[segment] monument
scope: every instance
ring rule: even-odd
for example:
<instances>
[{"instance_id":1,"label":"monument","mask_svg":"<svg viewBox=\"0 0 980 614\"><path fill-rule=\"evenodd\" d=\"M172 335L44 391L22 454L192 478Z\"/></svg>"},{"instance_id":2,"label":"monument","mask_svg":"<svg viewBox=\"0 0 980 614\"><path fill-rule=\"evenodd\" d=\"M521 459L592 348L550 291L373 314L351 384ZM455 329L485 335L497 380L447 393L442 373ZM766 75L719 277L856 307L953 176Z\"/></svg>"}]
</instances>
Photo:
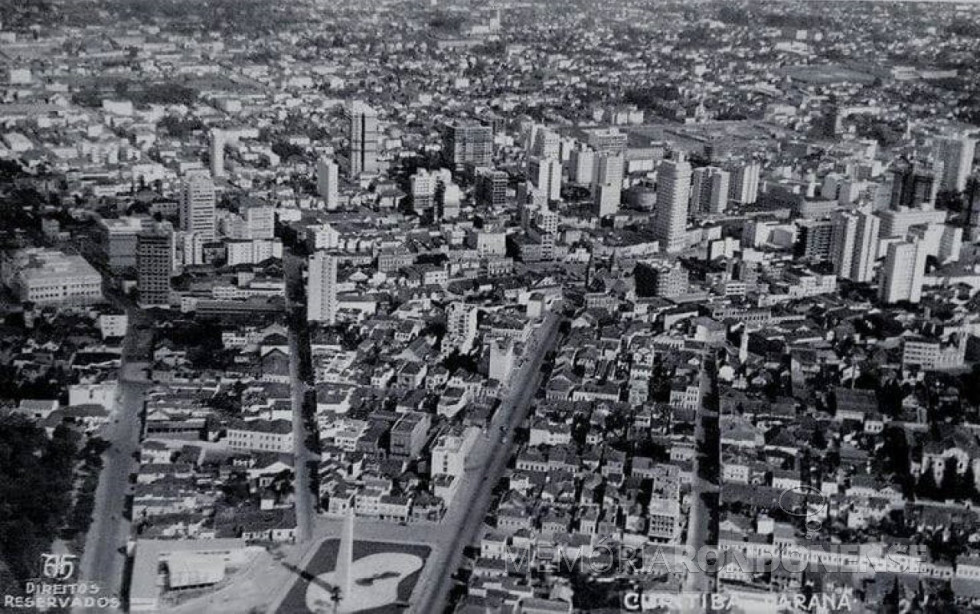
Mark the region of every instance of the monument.
<instances>
[{"instance_id":1,"label":"monument","mask_svg":"<svg viewBox=\"0 0 980 614\"><path fill-rule=\"evenodd\" d=\"M425 561L417 555L401 552L381 552L354 559L354 510L349 510L343 521L335 566L333 571L318 576L308 587L305 598L307 609L316 614L348 614L390 606L395 607L399 603L398 588L402 581L423 567Z\"/></svg>"}]
</instances>

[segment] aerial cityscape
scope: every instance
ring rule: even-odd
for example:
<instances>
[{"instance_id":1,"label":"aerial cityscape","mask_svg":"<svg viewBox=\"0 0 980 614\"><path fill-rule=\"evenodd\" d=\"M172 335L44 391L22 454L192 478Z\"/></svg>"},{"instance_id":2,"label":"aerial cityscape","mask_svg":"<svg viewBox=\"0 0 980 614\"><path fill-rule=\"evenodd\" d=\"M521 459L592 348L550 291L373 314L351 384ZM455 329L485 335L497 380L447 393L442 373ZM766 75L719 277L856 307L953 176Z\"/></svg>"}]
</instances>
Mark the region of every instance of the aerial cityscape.
<instances>
[{"instance_id":1,"label":"aerial cityscape","mask_svg":"<svg viewBox=\"0 0 980 614\"><path fill-rule=\"evenodd\" d=\"M0 14L0 613L371 614L763 613L942 613L980 610L980 3L840 0L9 0Z\"/></svg>"}]
</instances>

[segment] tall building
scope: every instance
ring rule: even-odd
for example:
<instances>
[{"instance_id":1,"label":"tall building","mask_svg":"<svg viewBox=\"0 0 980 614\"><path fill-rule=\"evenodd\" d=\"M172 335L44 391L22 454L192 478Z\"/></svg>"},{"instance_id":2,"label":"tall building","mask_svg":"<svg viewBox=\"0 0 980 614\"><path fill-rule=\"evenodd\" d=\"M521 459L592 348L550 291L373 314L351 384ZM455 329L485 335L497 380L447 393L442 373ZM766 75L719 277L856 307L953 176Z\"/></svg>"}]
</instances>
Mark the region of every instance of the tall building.
<instances>
[{"instance_id":1,"label":"tall building","mask_svg":"<svg viewBox=\"0 0 980 614\"><path fill-rule=\"evenodd\" d=\"M186 266L204 265L204 241L199 233L193 233L179 232L175 238L175 268Z\"/></svg>"},{"instance_id":2,"label":"tall building","mask_svg":"<svg viewBox=\"0 0 980 614\"><path fill-rule=\"evenodd\" d=\"M327 210L333 210L339 207L339 193L338 195L339 177L338 166L333 159L324 156L319 158L316 165L316 182L318 195L324 200L324 205Z\"/></svg>"},{"instance_id":3,"label":"tall building","mask_svg":"<svg viewBox=\"0 0 980 614\"><path fill-rule=\"evenodd\" d=\"M624 154L627 147L628 135L620 131L618 128L611 127L609 128L592 129L586 131L586 141L590 148L599 154Z\"/></svg>"},{"instance_id":4,"label":"tall building","mask_svg":"<svg viewBox=\"0 0 980 614\"><path fill-rule=\"evenodd\" d=\"M181 229L187 232L198 233L206 240L214 240L216 222L215 218L216 198L214 182L205 171L188 172L184 179L181 196L180 209L180 223Z\"/></svg>"},{"instance_id":5,"label":"tall building","mask_svg":"<svg viewBox=\"0 0 980 614\"><path fill-rule=\"evenodd\" d=\"M896 163L891 172L892 180L892 185L890 201L890 208L897 210L904 207L930 209L934 206L939 184L936 179L936 171L903 159Z\"/></svg>"},{"instance_id":6,"label":"tall building","mask_svg":"<svg viewBox=\"0 0 980 614\"><path fill-rule=\"evenodd\" d=\"M557 158L541 158L533 157L528 160L528 177L535 188L545 194L548 201L558 201L561 197L561 175L562 169L560 160Z\"/></svg>"},{"instance_id":7,"label":"tall building","mask_svg":"<svg viewBox=\"0 0 980 614\"><path fill-rule=\"evenodd\" d=\"M941 189L959 192L965 191L967 180L972 170L976 147L976 142L972 139L962 136L963 137L939 139L937 143L937 155L943 164L943 169L941 181Z\"/></svg>"},{"instance_id":8,"label":"tall building","mask_svg":"<svg viewBox=\"0 0 980 614\"><path fill-rule=\"evenodd\" d=\"M950 262L955 262L959 260L963 241L963 229L955 226L944 226L937 255L939 262L944 264Z\"/></svg>"},{"instance_id":9,"label":"tall building","mask_svg":"<svg viewBox=\"0 0 980 614\"><path fill-rule=\"evenodd\" d=\"M643 298L652 297L673 298L688 293L689 276L688 272L679 261L670 262L660 261L651 262L639 262L634 269L634 278L637 297Z\"/></svg>"},{"instance_id":10,"label":"tall building","mask_svg":"<svg viewBox=\"0 0 980 614\"><path fill-rule=\"evenodd\" d=\"M839 277L862 283L870 282L873 277L875 260L877 255L880 230L880 219L868 211L856 212L837 212L832 221L831 257L835 274Z\"/></svg>"},{"instance_id":11,"label":"tall building","mask_svg":"<svg viewBox=\"0 0 980 614\"><path fill-rule=\"evenodd\" d=\"M210 131L210 164L212 176L216 178L225 176L224 149L225 151L225 133L219 129L215 128Z\"/></svg>"},{"instance_id":12,"label":"tall building","mask_svg":"<svg viewBox=\"0 0 980 614\"><path fill-rule=\"evenodd\" d=\"M965 228L966 239L971 242L980 239L980 175L974 173L967 182L966 189L964 196L964 208L963 221Z\"/></svg>"},{"instance_id":13,"label":"tall building","mask_svg":"<svg viewBox=\"0 0 980 614\"><path fill-rule=\"evenodd\" d=\"M363 174L374 174L378 172L378 164L377 160L379 132L378 117L377 112L367 104L357 100L352 100L346 108L346 118L348 122L348 128L349 150L348 154L349 174L352 178Z\"/></svg>"},{"instance_id":14,"label":"tall building","mask_svg":"<svg viewBox=\"0 0 980 614\"><path fill-rule=\"evenodd\" d=\"M729 173L723 169L709 166L695 169L692 174L691 205L694 212L717 214L724 212L728 201L730 177Z\"/></svg>"},{"instance_id":15,"label":"tall building","mask_svg":"<svg viewBox=\"0 0 980 614\"><path fill-rule=\"evenodd\" d=\"M451 172L447 169L441 169L436 173L437 179L435 205L435 215L436 219L443 219L452 220L459 217L463 197L463 193L460 187L453 181Z\"/></svg>"},{"instance_id":16,"label":"tall building","mask_svg":"<svg viewBox=\"0 0 980 614\"><path fill-rule=\"evenodd\" d=\"M624 155L607 153L595 156L595 167L593 173L593 182L592 187L595 213L600 217L614 215L618 212L621 199L625 164Z\"/></svg>"},{"instance_id":17,"label":"tall building","mask_svg":"<svg viewBox=\"0 0 980 614\"><path fill-rule=\"evenodd\" d=\"M905 301L917 303L921 298L926 259L926 251L919 242L911 241L890 243L881 274L879 290L879 298L882 303L889 304Z\"/></svg>"},{"instance_id":18,"label":"tall building","mask_svg":"<svg viewBox=\"0 0 980 614\"><path fill-rule=\"evenodd\" d=\"M446 313L447 321L447 331L443 343L443 352L449 354L454 349L465 355L473 348L477 333L478 306L459 302L454 302L449 305Z\"/></svg>"},{"instance_id":19,"label":"tall building","mask_svg":"<svg viewBox=\"0 0 980 614\"><path fill-rule=\"evenodd\" d=\"M542 158L555 158L560 159L561 153L561 138L558 133L542 125L537 125L532 128L531 137L532 141L529 150L530 156Z\"/></svg>"},{"instance_id":20,"label":"tall building","mask_svg":"<svg viewBox=\"0 0 980 614\"><path fill-rule=\"evenodd\" d=\"M580 185L590 185L593 183L596 160L596 156L595 151L587 147L577 147L570 152L569 165L569 179L572 183Z\"/></svg>"},{"instance_id":21,"label":"tall building","mask_svg":"<svg viewBox=\"0 0 980 614\"><path fill-rule=\"evenodd\" d=\"M835 138L842 132L843 124L843 118L840 107L836 103L832 103L824 112L820 128L821 136L828 138Z\"/></svg>"},{"instance_id":22,"label":"tall building","mask_svg":"<svg viewBox=\"0 0 980 614\"><path fill-rule=\"evenodd\" d=\"M884 210L879 213L881 220L881 238L904 238L910 228L917 225L936 224L945 223L947 215L946 210L924 209L913 209L903 208L899 210Z\"/></svg>"},{"instance_id":23,"label":"tall building","mask_svg":"<svg viewBox=\"0 0 980 614\"><path fill-rule=\"evenodd\" d=\"M437 176L424 169L419 169L410 178L410 191L412 198L412 205L414 210L419 214L432 210L435 204L435 200L437 181Z\"/></svg>"},{"instance_id":24,"label":"tall building","mask_svg":"<svg viewBox=\"0 0 980 614\"><path fill-rule=\"evenodd\" d=\"M309 268L307 302L307 320L313 322L320 322L333 325L336 321L338 307L337 294L338 257L323 251L317 251L309 257Z\"/></svg>"},{"instance_id":25,"label":"tall building","mask_svg":"<svg viewBox=\"0 0 980 614\"><path fill-rule=\"evenodd\" d=\"M442 152L444 163L456 171L462 171L468 166L482 168L492 166L493 154L493 131L491 126L484 125L474 121L456 121L442 125Z\"/></svg>"},{"instance_id":26,"label":"tall building","mask_svg":"<svg viewBox=\"0 0 980 614\"><path fill-rule=\"evenodd\" d=\"M508 177L507 172L487 168L477 169L476 178L476 185L475 190L477 203L484 206L499 207L504 206L507 201Z\"/></svg>"},{"instance_id":27,"label":"tall building","mask_svg":"<svg viewBox=\"0 0 980 614\"><path fill-rule=\"evenodd\" d=\"M759 186L761 167L758 162L753 161L745 164L736 166L730 170L729 195L730 202L744 205L753 204L757 201L758 197Z\"/></svg>"},{"instance_id":28,"label":"tall building","mask_svg":"<svg viewBox=\"0 0 980 614\"><path fill-rule=\"evenodd\" d=\"M137 289L140 306L165 306L170 304L170 282L174 259L174 239L169 227L163 224L158 224L140 233L137 237Z\"/></svg>"},{"instance_id":29,"label":"tall building","mask_svg":"<svg viewBox=\"0 0 980 614\"><path fill-rule=\"evenodd\" d=\"M274 237L275 231L275 209L270 206L257 206L249 207L245 212L245 222L247 238L252 239L270 239Z\"/></svg>"},{"instance_id":30,"label":"tall building","mask_svg":"<svg viewBox=\"0 0 980 614\"><path fill-rule=\"evenodd\" d=\"M99 219L97 227L97 238L106 263L112 270L120 270L135 267L136 263L136 246L138 234L154 222L150 217L124 217L118 218Z\"/></svg>"},{"instance_id":31,"label":"tall building","mask_svg":"<svg viewBox=\"0 0 980 614\"><path fill-rule=\"evenodd\" d=\"M690 164L684 160L663 160L659 166L657 178L657 202L653 225L653 236L659 241L661 251L672 253L683 250L686 246L686 229L692 170Z\"/></svg>"},{"instance_id":32,"label":"tall building","mask_svg":"<svg viewBox=\"0 0 980 614\"><path fill-rule=\"evenodd\" d=\"M506 337L493 339L490 343L490 357L488 369L488 378L495 380L505 385L511 380L511 376L516 360L516 353L513 340Z\"/></svg>"},{"instance_id":33,"label":"tall building","mask_svg":"<svg viewBox=\"0 0 980 614\"><path fill-rule=\"evenodd\" d=\"M802 258L814 262L825 262L831 260L831 248L833 236L833 223L828 220L804 220L799 223L797 238L794 247L794 255L798 258Z\"/></svg>"}]
</instances>

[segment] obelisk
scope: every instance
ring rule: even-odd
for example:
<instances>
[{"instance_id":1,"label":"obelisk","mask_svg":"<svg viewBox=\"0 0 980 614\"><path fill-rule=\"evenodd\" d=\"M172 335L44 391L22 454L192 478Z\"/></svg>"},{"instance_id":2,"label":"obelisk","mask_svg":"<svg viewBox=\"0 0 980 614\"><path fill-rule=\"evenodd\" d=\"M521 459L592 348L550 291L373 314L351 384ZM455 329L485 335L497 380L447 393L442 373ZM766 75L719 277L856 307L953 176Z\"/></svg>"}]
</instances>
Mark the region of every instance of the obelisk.
<instances>
[{"instance_id":1,"label":"obelisk","mask_svg":"<svg viewBox=\"0 0 980 614\"><path fill-rule=\"evenodd\" d=\"M336 585L340 592L340 603L350 599L352 587L352 575L354 532L354 509L350 507L344 519L334 575Z\"/></svg>"}]
</instances>

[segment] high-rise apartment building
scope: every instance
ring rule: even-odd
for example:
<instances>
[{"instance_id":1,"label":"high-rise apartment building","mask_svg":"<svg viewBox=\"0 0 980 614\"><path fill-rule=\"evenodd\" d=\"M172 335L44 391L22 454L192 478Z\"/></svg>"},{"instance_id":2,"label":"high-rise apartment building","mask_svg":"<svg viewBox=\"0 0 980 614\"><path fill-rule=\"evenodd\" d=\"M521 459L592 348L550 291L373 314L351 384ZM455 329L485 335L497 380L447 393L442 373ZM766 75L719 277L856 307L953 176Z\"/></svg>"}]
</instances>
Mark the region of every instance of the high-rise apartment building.
<instances>
[{"instance_id":1,"label":"high-rise apartment building","mask_svg":"<svg viewBox=\"0 0 980 614\"><path fill-rule=\"evenodd\" d=\"M151 306L167 306L170 301L170 282L174 259L174 239L169 224L160 223L146 229L137 236L137 288L139 304L144 307Z\"/></svg>"},{"instance_id":2,"label":"high-rise apartment building","mask_svg":"<svg viewBox=\"0 0 980 614\"><path fill-rule=\"evenodd\" d=\"M745 205L754 204L758 198L761 167L758 162L752 161L747 163L735 166L730 169L729 194L729 200L734 203Z\"/></svg>"},{"instance_id":3,"label":"high-rise apartment building","mask_svg":"<svg viewBox=\"0 0 980 614\"><path fill-rule=\"evenodd\" d=\"M308 289L307 294L307 320L311 322L319 322L332 325L336 322L338 306L337 291L338 257L323 251L317 251L310 256L309 261Z\"/></svg>"},{"instance_id":4,"label":"high-rise apartment building","mask_svg":"<svg viewBox=\"0 0 980 614\"><path fill-rule=\"evenodd\" d=\"M691 206L694 211L702 213L718 214L724 212L728 201L730 177L729 173L721 168L708 166L696 169L692 173Z\"/></svg>"},{"instance_id":5,"label":"high-rise apartment building","mask_svg":"<svg viewBox=\"0 0 980 614\"><path fill-rule=\"evenodd\" d=\"M491 167L493 158L493 132L492 127L473 121L456 121L442 125L442 149L444 163L449 166L451 170L461 171L469 166L477 168Z\"/></svg>"},{"instance_id":6,"label":"high-rise apartment building","mask_svg":"<svg viewBox=\"0 0 980 614\"><path fill-rule=\"evenodd\" d=\"M210 164L212 176L216 178L225 176L225 169L224 152L226 139L225 134L222 130L215 128L210 131Z\"/></svg>"},{"instance_id":7,"label":"high-rise apartment building","mask_svg":"<svg viewBox=\"0 0 980 614\"><path fill-rule=\"evenodd\" d=\"M596 155L595 151L587 147L581 146L574 149L570 152L569 163L569 179L572 183L580 185L590 185L593 183L596 161Z\"/></svg>"},{"instance_id":8,"label":"high-rise apartment building","mask_svg":"<svg viewBox=\"0 0 980 614\"><path fill-rule=\"evenodd\" d=\"M594 210L599 217L614 215L618 212L621 199L625 164L624 155L608 153L594 156L595 164L592 184Z\"/></svg>"},{"instance_id":9,"label":"high-rise apartment building","mask_svg":"<svg viewBox=\"0 0 980 614\"><path fill-rule=\"evenodd\" d=\"M410 178L410 190L412 198L412 205L414 210L419 213L430 210L434 207L437 182L437 176L424 169L419 169Z\"/></svg>"},{"instance_id":10,"label":"high-rise apartment building","mask_svg":"<svg viewBox=\"0 0 980 614\"><path fill-rule=\"evenodd\" d=\"M654 238L659 241L661 251L672 253L683 250L687 244L686 229L692 170L690 164L684 160L665 160L660 163L657 178L657 201L653 227Z\"/></svg>"},{"instance_id":11,"label":"high-rise apartment building","mask_svg":"<svg viewBox=\"0 0 980 614\"><path fill-rule=\"evenodd\" d=\"M554 201L561 199L561 175L562 169L560 160L556 158L532 158L528 159L528 178L537 190L546 195L547 200Z\"/></svg>"},{"instance_id":12,"label":"high-rise apartment building","mask_svg":"<svg viewBox=\"0 0 980 614\"><path fill-rule=\"evenodd\" d=\"M891 172L892 180L890 203L890 208L897 210L904 207L913 208L931 209L934 205L939 186L936 176L942 174L933 169L903 159L896 163Z\"/></svg>"},{"instance_id":13,"label":"high-rise apartment building","mask_svg":"<svg viewBox=\"0 0 980 614\"><path fill-rule=\"evenodd\" d=\"M214 181L208 176L207 172L196 171L187 173L184 179L182 189L180 205L180 226L183 231L200 234L204 240L214 240L216 223L215 215L216 203L216 195Z\"/></svg>"},{"instance_id":14,"label":"high-rise apartment building","mask_svg":"<svg viewBox=\"0 0 980 614\"><path fill-rule=\"evenodd\" d=\"M531 156L542 158L555 158L560 159L561 155L561 136L556 132L542 125L537 125L532 128L531 137L531 144L529 148Z\"/></svg>"},{"instance_id":15,"label":"high-rise apartment building","mask_svg":"<svg viewBox=\"0 0 980 614\"><path fill-rule=\"evenodd\" d=\"M967 180L972 170L976 147L976 141L964 136L954 138L944 138L937 141L936 154L943 164L943 170L941 180L941 189L959 192L965 191Z\"/></svg>"},{"instance_id":16,"label":"high-rise apartment building","mask_svg":"<svg viewBox=\"0 0 980 614\"><path fill-rule=\"evenodd\" d=\"M880 219L869 212L864 211L858 212L846 211L835 214L832 224L832 233L830 255L835 274L839 277L862 283L870 282L873 277L875 260L877 256L880 230Z\"/></svg>"},{"instance_id":17,"label":"high-rise apartment building","mask_svg":"<svg viewBox=\"0 0 980 614\"><path fill-rule=\"evenodd\" d=\"M968 179L964 196L964 206L963 223L965 227L965 231L966 239L971 242L980 239L980 175L974 174Z\"/></svg>"},{"instance_id":18,"label":"high-rise apartment building","mask_svg":"<svg viewBox=\"0 0 980 614\"><path fill-rule=\"evenodd\" d=\"M476 185L475 190L477 203L484 206L500 207L505 205L507 201L508 177L507 172L495 170L489 168L477 169L476 178Z\"/></svg>"},{"instance_id":19,"label":"high-rise apartment building","mask_svg":"<svg viewBox=\"0 0 980 614\"><path fill-rule=\"evenodd\" d=\"M339 171L338 166L334 160L325 156L319 158L316 164L316 182L318 195L323 199L326 210L333 210L339 207Z\"/></svg>"},{"instance_id":20,"label":"high-rise apartment building","mask_svg":"<svg viewBox=\"0 0 980 614\"><path fill-rule=\"evenodd\" d=\"M905 301L916 303L920 301L925 270L926 256L926 251L920 243L915 241L904 241L890 244L881 273L879 289L879 298L882 303L889 304Z\"/></svg>"},{"instance_id":21,"label":"high-rise apartment building","mask_svg":"<svg viewBox=\"0 0 980 614\"><path fill-rule=\"evenodd\" d=\"M449 305L446 312L447 322L447 331L443 343L443 351L448 354L454 349L464 354L469 352L472 348L477 334L478 306L459 302L454 302Z\"/></svg>"},{"instance_id":22,"label":"high-rise apartment building","mask_svg":"<svg viewBox=\"0 0 980 614\"><path fill-rule=\"evenodd\" d=\"M798 230L793 254L798 258L802 258L812 262L826 262L831 260L831 248L834 228L831 220L803 220L798 223Z\"/></svg>"},{"instance_id":23,"label":"high-rise apartment building","mask_svg":"<svg viewBox=\"0 0 980 614\"><path fill-rule=\"evenodd\" d=\"M586 141L590 148L599 154L623 154L627 147L628 135L620 131L617 127L593 129L586 131Z\"/></svg>"},{"instance_id":24,"label":"high-rise apartment building","mask_svg":"<svg viewBox=\"0 0 980 614\"><path fill-rule=\"evenodd\" d=\"M378 163L377 159L379 134L378 115L374 109L362 101L355 100L350 102L346 108L346 117L348 124L348 136L349 142L348 163L349 174L352 178L363 174L374 174L378 172Z\"/></svg>"}]
</instances>

